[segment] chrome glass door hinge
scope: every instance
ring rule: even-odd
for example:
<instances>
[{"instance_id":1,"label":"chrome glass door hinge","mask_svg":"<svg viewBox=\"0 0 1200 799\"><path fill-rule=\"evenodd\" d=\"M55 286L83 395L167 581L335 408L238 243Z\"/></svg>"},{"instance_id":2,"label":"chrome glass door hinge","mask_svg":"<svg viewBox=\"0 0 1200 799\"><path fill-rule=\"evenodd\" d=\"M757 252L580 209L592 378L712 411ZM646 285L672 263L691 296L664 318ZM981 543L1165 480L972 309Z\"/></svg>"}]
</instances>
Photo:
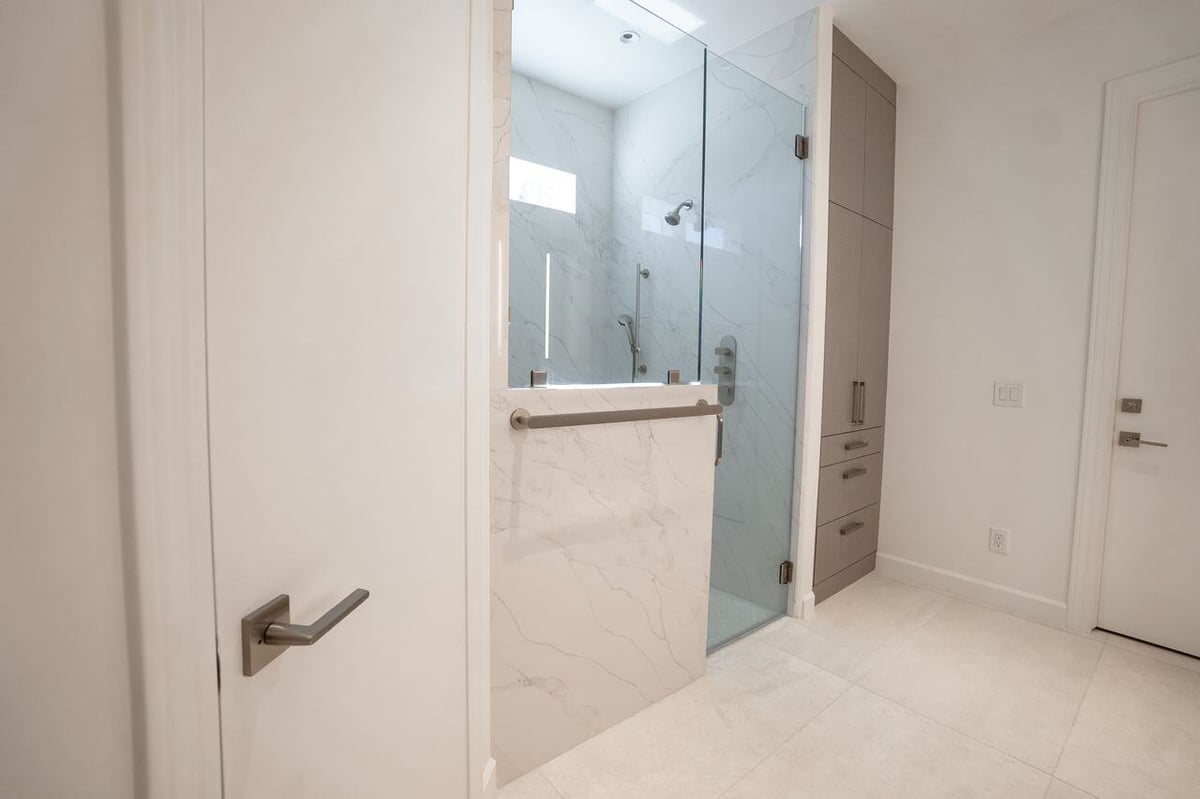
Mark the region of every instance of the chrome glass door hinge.
<instances>
[{"instance_id":1,"label":"chrome glass door hinge","mask_svg":"<svg viewBox=\"0 0 1200 799\"><path fill-rule=\"evenodd\" d=\"M801 160L805 160L808 158L809 150L809 144L808 137L798 134L795 137L795 157Z\"/></svg>"},{"instance_id":2,"label":"chrome glass door hinge","mask_svg":"<svg viewBox=\"0 0 1200 799\"><path fill-rule=\"evenodd\" d=\"M782 585L786 585L793 582L794 572L794 565L792 561L785 561L780 564L779 571L779 583Z\"/></svg>"}]
</instances>

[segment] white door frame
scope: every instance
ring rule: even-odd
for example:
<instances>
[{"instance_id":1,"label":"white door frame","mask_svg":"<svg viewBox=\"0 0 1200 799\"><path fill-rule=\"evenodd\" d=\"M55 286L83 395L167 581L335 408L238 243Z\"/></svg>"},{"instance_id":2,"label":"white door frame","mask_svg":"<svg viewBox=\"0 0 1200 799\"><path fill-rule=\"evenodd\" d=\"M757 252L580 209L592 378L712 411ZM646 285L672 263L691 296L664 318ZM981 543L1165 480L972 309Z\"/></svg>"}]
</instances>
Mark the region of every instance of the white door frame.
<instances>
[{"instance_id":1,"label":"white door frame","mask_svg":"<svg viewBox=\"0 0 1200 799\"><path fill-rule=\"evenodd\" d=\"M1068 627L1078 631L1089 631L1097 624L1107 520L1126 285L1138 115L1141 104L1200 87L1200 55L1108 82L1106 91L1094 265L1090 331L1073 542L1067 602Z\"/></svg>"},{"instance_id":2,"label":"white door frame","mask_svg":"<svg viewBox=\"0 0 1200 799\"><path fill-rule=\"evenodd\" d=\"M220 733L209 484L205 307L203 0L117 0L110 8L109 26L113 229L119 257L114 279L122 436L122 513L128 552L127 594L134 667L136 782L140 796L203 799L222 796ZM468 5L470 22L470 83L464 101L470 107L467 246L466 381L466 517L468 761L471 798L494 794L494 766L490 757L490 667L488 515L488 300L491 181L492 18L489 0L460 0Z\"/></svg>"}]
</instances>

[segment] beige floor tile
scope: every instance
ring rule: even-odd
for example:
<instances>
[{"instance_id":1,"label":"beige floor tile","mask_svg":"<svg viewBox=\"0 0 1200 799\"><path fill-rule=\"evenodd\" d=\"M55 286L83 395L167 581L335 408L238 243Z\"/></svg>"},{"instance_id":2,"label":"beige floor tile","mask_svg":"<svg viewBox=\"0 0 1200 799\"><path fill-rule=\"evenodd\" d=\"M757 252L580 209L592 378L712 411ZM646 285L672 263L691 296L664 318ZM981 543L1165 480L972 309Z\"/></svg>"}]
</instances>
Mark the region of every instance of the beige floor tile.
<instances>
[{"instance_id":1,"label":"beige floor tile","mask_svg":"<svg viewBox=\"0 0 1200 799\"><path fill-rule=\"evenodd\" d=\"M1096 799L1093 795L1055 778L1051 783L1044 799Z\"/></svg>"},{"instance_id":2,"label":"beige floor tile","mask_svg":"<svg viewBox=\"0 0 1200 799\"><path fill-rule=\"evenodd\" d=\"M566 799L586 797L621 799L700 799L716 797L837 698L849 686L845 681L751 637L715 654L709 661L708 673L697 682L541 767L546 777Z\"/></svg>"},{"instance_id":3,"label":"beige floor tile","mask_svg":"<svg viewBox=\"0 0 1200 799\"><path fill-rule=\"evenodd\" d=\"M499 799L563 799L557 791L545 778L540 771L533 771L501 788L498 793Z\"/></svg>"},{"instance_id":4,"label":"beige floor tile","mask_svg":"<svg viewBox=\"0 0 1200 799\"><path fill-rule=\"evenodd\" d=\"M1048 775L863 689L854 687L724 795L722 799L934 799L949 797L964 799L1042 799L1050 779Z\"/></svg>"},{"instance_id":5,"label":"beige floor tile","mask_svg":"<svg viewBox=\"0 0 1200 799\"><path fill-rule=\"evenodd\" d=\"M1200 672L1200 658L1192 657L1178 652L1144 643L1140 641L1109 633L1108 640L1108 646L1137 653L1193 671Z\"/></svg>"},{"instance_id":6,"label":"beige floor tile","mask_svg":"<svg viewBox=\"0 0 1200 799\"><path fill-rule=\"evenodd\" d=\"M952 599L902 645L885 650L859 684L1047 772L1054 769L1103 647L1102 643Z\"/></svg>"},{"instance_id":7,"label":"beige floor tile","mask_svg":"<svg viewBox=\"0 0 1200 799\"><path fill-rule=\"evenodd\" d=\"M1200 798L1200 673L1117 647L1106 647L1056 773L1059 777L1103 799Z\"/></svg>"},{"instance_id":8,"label":"beige floor tile","mask_svg":"<svg viewBox=\"0 0 1200 799\"><path fill-rule=\"evenodd\" d=\"M764 631L764 638L774 645L842 677L855 681L867 671L881 652L900 641L923 624L950 599L946 595L895 581L871 574L817 606L814 619L782 619Z\"/></svg>"}]
</instances>

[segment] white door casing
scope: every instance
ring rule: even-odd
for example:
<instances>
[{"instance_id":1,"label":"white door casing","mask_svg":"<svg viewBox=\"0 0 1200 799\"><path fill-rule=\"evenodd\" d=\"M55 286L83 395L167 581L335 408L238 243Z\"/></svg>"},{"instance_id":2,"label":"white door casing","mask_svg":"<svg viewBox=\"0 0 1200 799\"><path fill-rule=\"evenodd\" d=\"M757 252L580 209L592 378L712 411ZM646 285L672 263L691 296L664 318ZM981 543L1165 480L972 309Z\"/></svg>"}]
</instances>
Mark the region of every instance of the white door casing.
<instances>
[{"instance_id":1,"label":"white door casing","mask_svg":"<svg viewBox=\"0 0 1200 799\"><path fill-rule=\"evenodd\" d=\"M490 6L479 0L448 7L358 3L358 13L329 26L321 3L277 5L273 28L265 3L238 4L234 28L271 39L331 34L313 58L338 56L342 76L300 94L271 95L255 109L243 105L223 119L275 127L281 137L328 134L263 152L240 186L248 193L270 184L277 161L332 138L333 121L303 117L326 109L364 110L370 85L381 91L377 111L345 128L345 141L296 172L292 187L334 180L331 164L361 166L371 148L381 157L372 176L332 187L344 203L387 218L390 231L363 236L360 221L341 216L345 228L314 231L295 224L302 199L288 196L280 206L256 207L250 195L220 194L205 209L204 68L204 37L235 5L195 0L120 0L114 20L119 28L121 227L126 258L118 290L125 330L131 534L143 707L139 782L148 796L213 797L221 791L206 444L204 212L229 199L267 223L251 233L260 259L242 247L215 269L216 338L224 398L231 406L281 393L274 381L300 361L283 330L261 331L254 322L271 315L303 336L318 330L343 337L356 325L383 333L420 328L421 342L444 358L410 394L405 380L434 356L407 358L404 347L369 338L341 361L328 340L301 366L326 375L340 369L359 382L343 384L355 412L369 406L376 414L319 414L335 405L333 388L319 385L250 436L271 435L285 419L319 419L311 434L318 444L340 446L330 428L348 434L346 473L368 474L362 484L332 473L323 513L387 530L361 581L374 592L354 621L385 647L352 658L359 668L390 656L387 680L353 682L302 684L293 672L313 670L325 643L357 649L347 626L313 648L292 650L262 673L293 665L255 696L229 633L243 613L235 589L264 602L275 589L293 594L293 619L310 622L342 587L338 567L355 572L325 544L299 557L247 536L230 544L237 558L270 550L265 561L302 565L294 575L270 574L275 565L257 564L261 588L228 589L235 579L228 546L217 556L218 612L225 721L226 796L288 794L326 796L334 778L338 795L485 795L489 790L487 676L487 218L490 199ZM235 530L237 508L277 510L252 491L285 496L271 481L327 467L286 463L281 474L255 473L254 460L281 460L279 452L255 453L249 441L227 441L213 474L236 506L214 497L216 517ZM366 727L392 725L402 732L337 763L338 749L351 747L328 737L354 696L372 699L354 713ZM457 474L450 485L427 490L428 469L417 469L442 415L455 418L448 432L458 458L442 457L436 468ZM322 299L302 279L323 280L318 262L333 252L349 253L323 314L301 320L297 298ZM249 39L222 42L206 44L242 49L238 75L279 80L259 58L281 57ZM269 710L288 705L281 686L294 687L293 719L304 715L301 739L321 744L321 761L294 740L265 735L271 726L297 731ZM237 702L248 702L252 748L233 750L229 725L238 723ZM397 604L408 568L440 586ZM291 527L289 541L316 540L317 525L344 531L315 516ZM239 361L274 347L288 350L259 374ZM293 269L281 263L301 241L315 241ZM401 108L418 126L388 139ZM448 646L420 638L442 618ZM422 711L452 722L451 734L423 724ZM432 267L439 270L412 293L395 291ZM290 121L270 112L286 101L301 104ZM280 534L262 515L240 527ZM434 139L450 157L433 160L421 146ZM335 504L354 494L382 501L353 507ZM371 760L389 775L352 773ZM290 286L279 295L268 289L271 276ZM401 495L421 498L397 516ZM320 502L297 493L294 498L312 511ZM447 508L432 503L437 491L454 500ZM236 291L238 280L260 290L257 296ZM434 667L437 652L455 661L447 668ZM362 613L374 604L379 633ZM363 281L375 281L376 296L368 302ZM220 461L234 451L246 456L240 464ZM366 368L372 346L378 357L374 374ZM236 132L243 144L257 134L248 128ZM429 297L444 299L439 319ZM339 585L312 585L313 574ZM421 393L438 393L439 402L422 401ZM432 682L411 679L422 668ZM439 590L453 601L434 603Z\"/></svg>"},{"instance_id":2,"label":"white door casing","mask_svg":"<svg viewBox=\"0 0 1200 799\"><path fill-rule=\"evenodd\" d=\"M1106 535L1109 521L1110 495L1119 418L1123 429L1139 430L1150 440L1156 436L1144 428L1147 416L1117 415L1117 404L1127 280L1131 266L1131 222L1133 213L1139 113L1147 104L1200 88L1200 57L1192 57L1108 83L1106 97L1087 376L1068 602L1068 625L1073 629L1086 632L1098 624ZM1155 511L1148 507L1147 518Z\"/></svg>"}]
</instances>

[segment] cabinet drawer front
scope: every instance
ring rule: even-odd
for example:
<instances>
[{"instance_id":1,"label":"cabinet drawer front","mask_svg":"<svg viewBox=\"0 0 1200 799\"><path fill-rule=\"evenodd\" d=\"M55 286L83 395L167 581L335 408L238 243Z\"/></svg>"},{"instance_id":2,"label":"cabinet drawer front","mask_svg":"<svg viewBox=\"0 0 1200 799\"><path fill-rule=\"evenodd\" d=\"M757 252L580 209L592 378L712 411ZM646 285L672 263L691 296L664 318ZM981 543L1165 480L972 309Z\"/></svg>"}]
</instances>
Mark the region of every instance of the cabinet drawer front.
<instances>
[{"instance_id":1,"label":"cabinet drawer front","mask_svg":"<svg viewBox=\"0 0 1200 799\"><path fill-rule=\"evenodd\" d=\"M881 452L883 447L883 427L877 427L823 438L821 445L820 466L823 467Z\"/></svg>"},{"instance_id":2,"label":"cabinet drawer front","mask_svg":"<svg viewBox=\"0 0 1200 799\"><path fill-rule=\"evenodd\" d=\"M820 583L877 550L879 511L879 505L873 505L869 507L828 523L817 528L815 552L814 584Z\"/></svg>"},{"instance_id":3,"label":"cabinet drawer front","mask_svg":"<svg viewBox=\"0 0 1200 799\"><path fill-rule=\"evenodd\" d=\"M876 555L872 553L856 563L821 582L814 585L813 590L815 600L818 604L875 570L876 560Z\"/></svg>"},{"instance_id":4,"label":"cabinet drawer front","mask_svg":"<svg viewBox=\"0 0 1200 799\"><path fill-rule=\"evenodd\" d=\"M817 524L821 525L878 502L881 488L881 475L882 453L869 456L822 468L820 472L817 517Z\"/></svg>"}]
</instances>

